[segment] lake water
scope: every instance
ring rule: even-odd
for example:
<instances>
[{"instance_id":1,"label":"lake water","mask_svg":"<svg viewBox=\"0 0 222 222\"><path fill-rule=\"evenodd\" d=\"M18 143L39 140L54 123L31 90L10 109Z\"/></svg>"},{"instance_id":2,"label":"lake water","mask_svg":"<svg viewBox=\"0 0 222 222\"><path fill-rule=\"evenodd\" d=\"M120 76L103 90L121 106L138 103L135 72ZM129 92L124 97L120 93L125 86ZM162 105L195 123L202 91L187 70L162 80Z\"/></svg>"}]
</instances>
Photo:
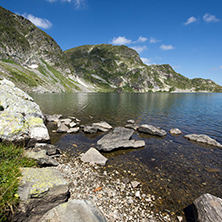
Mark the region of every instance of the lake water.
<instances>
[{"instance_id":1,"label":"lake water","mask_svg":"<svg viewBox=\"0 0 222 222\"><path fill-rule=\"evenodd\" d=\"M222 198L221 187L222 189L222 149L191 142L185 139L183 135L192 133L203 134L207 134L222 144L222 94L202 94L194 93L186 94L180 93L176 94L164 93L65 93L61 94L33 94L31 95L40 106L44 114L62 114L66 116L74 116L80 119L82 124L87 124L103 120L114 126L124 126L129 119L133 119L139 124L149 124L160 127L168 132L172 128L179 128L184 134L180 136L173 136L169 134L164 138L160 138L135 132L132 138L145 140L146 144L144 148L132 150L121 150L103 154L109 158L107 170L117 169L122 176L131 176L126 172L129 170L134 173L136 178L142 182L144 192L151 193L155 195L158 199L157 204L158 209L174 211L176 214L181 215L184 208L191 204L194 199L207 192ZM75 155L86 151L95 145L96 141L105 134L102 133L87 135L81 132L76 134L66 135L51 133L52 142L62 150L67 151ZM54 128L49 125L50 132Z\"/></svg>"}]
</instances>

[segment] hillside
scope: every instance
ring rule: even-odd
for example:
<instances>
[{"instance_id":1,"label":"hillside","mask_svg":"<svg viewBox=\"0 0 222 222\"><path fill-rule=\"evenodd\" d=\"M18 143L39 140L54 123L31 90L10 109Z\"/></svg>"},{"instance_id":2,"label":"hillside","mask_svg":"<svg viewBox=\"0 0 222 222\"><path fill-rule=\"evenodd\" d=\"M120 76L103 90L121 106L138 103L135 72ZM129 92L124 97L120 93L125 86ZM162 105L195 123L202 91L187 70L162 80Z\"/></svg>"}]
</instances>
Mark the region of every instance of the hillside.
<instances>
[{"instance_id":1,"label":"hillside","mask_svg":"<svg viewBox=\"0 0 222 222\"><path fill-rule=\"evenodd\" d=\"M6 78L14 82L17 86L26 91L47 92L55 92L76 91L80 90L78 82L74 81L73 75L76 75L65 55L57 43L48 35L22 16L17 15L1 7L0 8L0 63L0 78Z\"/></svg>"},{"instance_id":2,"label":"hillside","mask_svg":"<svg viewBox=\"0 0 222 222\"><path fill-rule=\"evenodd\" d=\"M222 91L222 87L210 80L198 79L189 79L174 71L170 65L152 65L148 66L143 63L136 51L126 46L115 46L107 44L102 44L100 45L86 45L78 47L65 51L65 53L70 60L77 73L83 78L96 85L104 90L125 91L148 92L165 91L169 92L174 91L186 91L184 92L204 91L217 92Z\"/></svg>"}]
</instances>

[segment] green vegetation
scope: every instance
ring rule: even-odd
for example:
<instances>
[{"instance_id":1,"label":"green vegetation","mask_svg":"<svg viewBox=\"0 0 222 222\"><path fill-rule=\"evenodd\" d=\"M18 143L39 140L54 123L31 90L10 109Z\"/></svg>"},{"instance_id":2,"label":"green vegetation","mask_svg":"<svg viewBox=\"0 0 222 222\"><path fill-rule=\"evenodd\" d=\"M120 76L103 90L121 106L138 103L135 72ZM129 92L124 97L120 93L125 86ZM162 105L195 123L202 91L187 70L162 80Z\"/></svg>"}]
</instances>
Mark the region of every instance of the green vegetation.
<instances>
[{"instance_id":1,"label":"green vegetation","mask_svg":"<svg viewBox=\"0 0 222 222\"><path fill-rule=\"evenodd\" d=\"M19 197L17 192L18 188L19 176L21 176L19 169L21 167L29 167L34 166L36 165L34 160L27 159L24 155L24 149L21 147L16 146L11 144L12 145L7 145L0 143L0 151L1 149L0 156L0 210L0 221L9 221L9 219L10 215L14 212L16 207L19 202Z\"/></svg>"}]
</instances>

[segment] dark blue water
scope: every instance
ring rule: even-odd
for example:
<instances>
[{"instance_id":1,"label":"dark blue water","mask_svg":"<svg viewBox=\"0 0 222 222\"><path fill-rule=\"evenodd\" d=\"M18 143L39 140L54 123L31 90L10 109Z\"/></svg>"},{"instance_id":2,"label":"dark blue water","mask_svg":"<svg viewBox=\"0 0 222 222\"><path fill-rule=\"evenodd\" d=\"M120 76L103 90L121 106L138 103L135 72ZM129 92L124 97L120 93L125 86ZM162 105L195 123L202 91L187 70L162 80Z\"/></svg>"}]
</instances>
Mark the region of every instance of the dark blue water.
<instances>
[{"instance_id":1,"label":"dark blue water","mask_svg":"<svg viewBox=\"0 0 222 222\"><path fill-rule=\"evenodd\" d=\"M49 114L62 114L68 116L74 116L82 120L82 124L90 123L103 120L114 126L124 126L128 119L134 119L139 124L145 123L160 127L169 132L171 128L179 128L184 134L180 136L173 136L169 134L164 138L159 138L135 132L132 138L139 139L144 139L146 143L146 147L138 150L121 150L109 153L103 153L109 158L107 170L114 168L119 170L124 175L124 170L129 170L135 173L137 178L143 182L143 186L144 192L155 194L157 197L161 197L158 202L158 206L163 209L168 209L180 214L186 206L192 203L192 201L200 195L207 192L222 198L221 190L222 186L222 150L218 148L201 144L193 143L183 138L183 135L191 133L207 134L222 144L222 94L204 94L192 93L188 94L152 93L66 93L62 94L36 94L32 95L35 100L40 106L43 112ZM51 133L52 142L62 149L74 154L88 150L104 134L85 135L81 132L74 135L60 135Z\"/></svg>"}]
</instances>

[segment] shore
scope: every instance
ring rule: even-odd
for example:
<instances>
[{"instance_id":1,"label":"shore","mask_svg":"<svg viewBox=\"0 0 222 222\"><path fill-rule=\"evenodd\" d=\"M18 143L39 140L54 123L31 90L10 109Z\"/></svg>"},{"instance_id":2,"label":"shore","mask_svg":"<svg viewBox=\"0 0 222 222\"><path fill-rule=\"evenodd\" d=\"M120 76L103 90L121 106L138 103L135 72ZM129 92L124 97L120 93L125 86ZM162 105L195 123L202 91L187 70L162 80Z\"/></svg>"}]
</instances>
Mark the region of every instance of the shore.
<instances>
[{"instance_id":1,"label":"shore","mask_svg":"<svg viewBox=\"0 0 222 222\"><path fill-rule=\"evenodd\" d=\"M135 174L132 174L130 171L126 172L130 177L124 177L116 170L109 172L107 172L105 167L97 165L91 165L80 161L81 153L79 157L69 156L69 154L63 153L58 159L59 165L56 169L60 170L64 178L68 180L70 188L70 199L84 199L89 200L96 204L101 211L110 222L136 221L143 222L182 221L182 217L176 217L173 212L162 212L157 210L155 200L156 202L156 197L151 194L146 194L143 192L143 188L139 180L134 180Z\"/></svg>"}]
</instances>

